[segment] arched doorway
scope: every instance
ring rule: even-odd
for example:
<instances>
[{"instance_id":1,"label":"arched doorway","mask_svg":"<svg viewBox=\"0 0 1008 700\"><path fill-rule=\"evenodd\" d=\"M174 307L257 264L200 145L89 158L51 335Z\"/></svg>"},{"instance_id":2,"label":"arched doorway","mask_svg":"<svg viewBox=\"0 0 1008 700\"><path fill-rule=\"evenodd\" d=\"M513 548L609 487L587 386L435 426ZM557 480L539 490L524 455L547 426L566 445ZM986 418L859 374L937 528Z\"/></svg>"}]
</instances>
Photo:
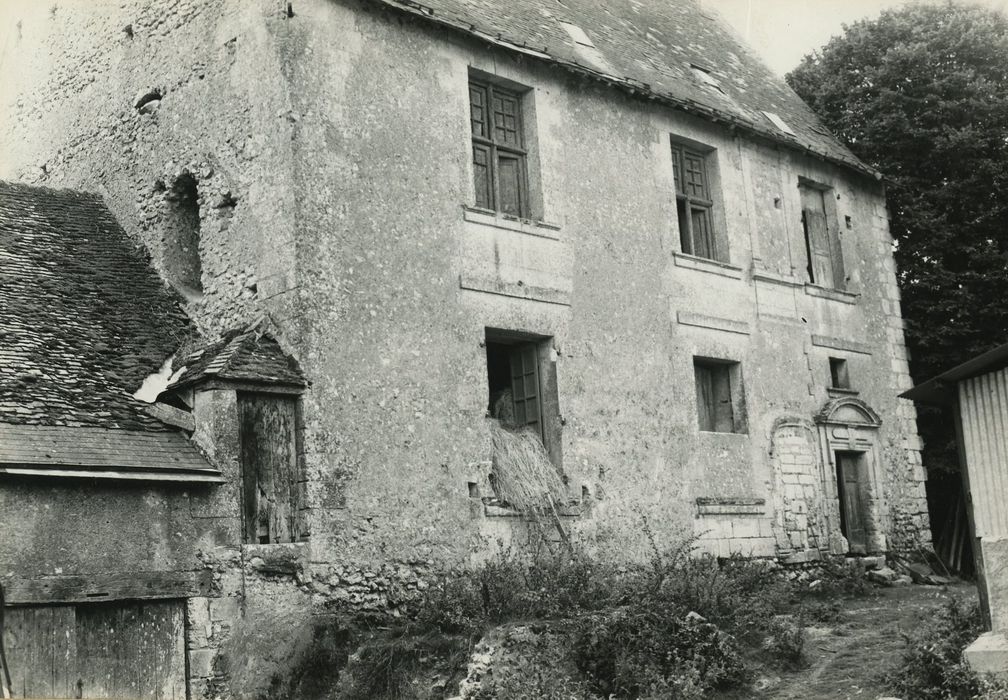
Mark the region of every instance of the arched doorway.
<instances>
[{"instance_id":1,"label":"arched doorway","mask_svg":"<svg viewBox=\"0 0 1008 700\"><path fill-rule=\"evenodd\" d=\"M881 421L877 413L862 400L852 397L844 397L828 401L815 417L820 440L823 491L826 496L826 517L830 534L830 550L836 554L866 554L885 551L887 547L882 523L886 521L887 507L883 490L878 445L878 431Z\"/></svg>"}]
</instances>

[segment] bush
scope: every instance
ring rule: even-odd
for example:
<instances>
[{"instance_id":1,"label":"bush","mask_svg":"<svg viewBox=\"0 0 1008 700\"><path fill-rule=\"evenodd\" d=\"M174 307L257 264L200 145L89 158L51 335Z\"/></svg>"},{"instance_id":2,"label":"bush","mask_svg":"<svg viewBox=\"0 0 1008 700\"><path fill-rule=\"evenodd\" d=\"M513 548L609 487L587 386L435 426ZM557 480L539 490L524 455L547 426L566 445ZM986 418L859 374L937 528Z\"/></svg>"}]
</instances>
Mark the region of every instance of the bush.
<instances>
[{"instance_id":1,"label":"bush","mask_svg":"<svg viewBox=\"0 0 1008 700\"><path fill-rule=\"evenodd\" d=\"M737 686L747 678L747 671L734 639L700 617L679 618L672 607L657 608L641 605L593 615L585 619L574 644L577 666L592 680L594 690L604 697L614 695L618 697L701 697L713 690Z\"/></svg>"},{"instance_id":2,"label":"bush","mask_svg":"<svg viewBox=\"0 0 1008 700\"><path fill-rule=\"evenodd\" d=\"M893 675L885 681L891 689L902 696L922 700L935 700L981 698L994 699L1008 697L1008 683L981 676L972 671L962 658L962 651L984 631L983 617L977 604L966 607L953 598L948 603L944 610L927 625L916 638L906 638L909 645Z\"/></svg>"},{"instance_id":3,"label":"bush","mask_svg":"<svg viewBox=\"0 0 1008 700\"><path fill-rule=\"evenodd\" d=\"M767 635L762 644L762 648L772 664L786 668L798 668L805 662L804 649L805 637L804 630L788 615L778 615L772 619L766 631Z\"/></svg>"}]
</instances>

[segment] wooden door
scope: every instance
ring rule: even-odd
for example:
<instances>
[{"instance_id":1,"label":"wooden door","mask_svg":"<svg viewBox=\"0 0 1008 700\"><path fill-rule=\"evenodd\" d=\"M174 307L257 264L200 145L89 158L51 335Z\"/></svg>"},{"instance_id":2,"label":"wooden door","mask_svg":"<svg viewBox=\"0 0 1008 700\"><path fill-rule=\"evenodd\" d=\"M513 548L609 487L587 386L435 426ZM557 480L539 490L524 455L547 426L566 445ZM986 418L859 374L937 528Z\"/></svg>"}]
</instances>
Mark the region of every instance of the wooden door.
<instances>
[{"instance_id":1,"label":"wooden door","mask_svg":"<svg viewBox=\"0 0 1008 700\"><path fill-rule=\"evenodd\" d=\"M866 511L867 501L865 497L865 462L864 453L836 452L836 462L842 533L847 539L851 553L867 554L867 544L866 523L868 515Z\"/></svg>"},{"instance_id":2,"label":"wooden door","mask_svg":"<svg viewBox=\"0 0 1008 700\"><path fill-rule=\"evenodd\" d=\"M296 399L280 395L246 393L238 393L238 405L243 483L245 541L251 543L279 543L296 541L299 537L297 525L298 495L298 482L296 424L297 406Z\"/></svg>"},{"instance_id":3,"label":"wooden door","mask_svg":"<svg viewBox=\"0 0 1008 700\"><path fill-rule=\"evenodd\" d=\"M149 700L186 700L184 628L184 601L169 600L14 607L5 609L5 643L15 698L107 698Z\"/></svg>"},{"instance_id":4,"label":"wooden door","mask_svg":"<svg viewBox=\"0 0 1008 700\"><path fill-rule=\"evenodd\" d=\"M802 218L809 261L808 269L810 281L819 286L831 288L835 287L833 253L826 213L823 191L810 187L801 187L802 211Z\"/></svg>"}]
</instances>

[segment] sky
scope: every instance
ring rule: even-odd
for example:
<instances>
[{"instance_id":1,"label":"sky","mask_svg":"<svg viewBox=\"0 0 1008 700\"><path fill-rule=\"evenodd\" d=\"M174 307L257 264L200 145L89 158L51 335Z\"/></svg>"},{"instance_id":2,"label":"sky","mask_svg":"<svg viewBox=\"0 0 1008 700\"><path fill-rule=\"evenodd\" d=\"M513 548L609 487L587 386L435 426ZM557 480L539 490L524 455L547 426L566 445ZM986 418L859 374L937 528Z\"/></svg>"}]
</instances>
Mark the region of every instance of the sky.
<instances>
[{"instance_id":1,"label":"sky","mask_svg":"<svg viewBox=\"0 0 1008 700\"><path fill-rule=\"evenodd\" d=\"M896 8L921 0L700 0L702 5L717 10L757 52L775 73L783 75L798 65L803 56L825 45L831 37L841 34L843 25L865 18L876 18L883 9ZM1008 14L1008 0L972 0L977 3Z\"/></svg>"}]
</instances>

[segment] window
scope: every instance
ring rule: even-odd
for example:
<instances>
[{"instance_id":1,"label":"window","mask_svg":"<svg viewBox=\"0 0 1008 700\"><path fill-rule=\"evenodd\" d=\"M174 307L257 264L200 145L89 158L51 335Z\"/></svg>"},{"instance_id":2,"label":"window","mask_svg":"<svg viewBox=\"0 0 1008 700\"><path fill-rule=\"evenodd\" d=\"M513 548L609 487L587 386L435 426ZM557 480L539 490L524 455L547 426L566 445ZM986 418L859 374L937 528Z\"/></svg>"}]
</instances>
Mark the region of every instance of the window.
<instances>
[{"instance_id":1,"label":"window","mask_svg":"<svg viewBox=\"0 0 1008 700\"><path fill-rule=\"evenodd\" d=\"M509 428L529 428L539 435L553 464L560 468L560 424L555 362L551 339L486 328L486 351L488 386L488 415Z\"/></svg>"},{"instance_id":2,"label":"window","mask_svg":"<svg viewBox=\"0 0 1008 700\"><path fill-rule=\"evenodd\" d=\"M202 292L201 275L200 239L201 215L197 180L190 172L184 171L165 192L165 199L168 205L164 224L165 228L163 255L163 262L167 276L172 284L187 296L198 295Z\"/></svg>"},{"instance_id":3,"label":"window","mask_svg":"<svg viewBox=\"0 0 1008 700\"><path fill-rule=\"evenodd\" d=\"M841 358L829 357L831 380L831 388L842 389L851 389L848 371L847 360Z\"/></svg>"},{"instance_id":4,"label":"window","mask_svg":"<svg viewBox=\"0 0 1008 700\"><path fill-rule=\"evenodd\" d=\"M276 394L239 392L237 398L243 490L243 525L246 543L268 544L299 541L306 538L303 496L305 486L300 465L300 419L297 398Z\"/></svg>"},{"instance_id":5,"label":"window","mask_svg":"<svg viewBox=\"0 0 1008 700\"><path fill-rule=\"evenodd\" d=\"M530 214L527 175L527 148L522 115L522 97L520 93L486 80L471 78L469 84L475 202L477 207L496 211L518 217L529 218Z\"/></svg>"},{"instance_id":6,"label":"window","mask_svg":"<svg viewBox=\"0 0 1008 700\"><path fill-rule=\"evenodd\" d=\"M707 155L694 148L673 141L671 146L676 193L678 219L682 252L699 257L710 259L720 259L713 223L713 202L707 168Z\"/></svg>"},{"instance_id":7,"label":"window","mask_svg":"<svg viewBox=\"0 0 1008 700\"><path fill-rule=\"evenodd\" d=\"M739 365L735 362L695 357L694 366L699 430L705 432L734 433L742 433L746 431L744 423L744 407L741 400L741 387Z\"/></svg>"},{"instance_id":8,"label":"window","mask_svg":"<svg viewBox=\"0 0 1008 700\"><path fill-rule=\"evenodd\" d=\"M840 289L845 288L845 279L839 233L834 214L827 206L827 202L832 205L831 191L808 183L799 183L799 189L801 194L802 218L808 261L808 277L810 282L821 287Z\"/></svg>"}]
</instances>

